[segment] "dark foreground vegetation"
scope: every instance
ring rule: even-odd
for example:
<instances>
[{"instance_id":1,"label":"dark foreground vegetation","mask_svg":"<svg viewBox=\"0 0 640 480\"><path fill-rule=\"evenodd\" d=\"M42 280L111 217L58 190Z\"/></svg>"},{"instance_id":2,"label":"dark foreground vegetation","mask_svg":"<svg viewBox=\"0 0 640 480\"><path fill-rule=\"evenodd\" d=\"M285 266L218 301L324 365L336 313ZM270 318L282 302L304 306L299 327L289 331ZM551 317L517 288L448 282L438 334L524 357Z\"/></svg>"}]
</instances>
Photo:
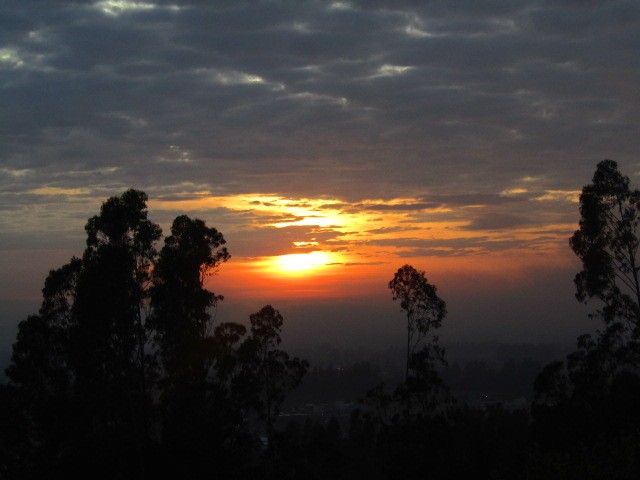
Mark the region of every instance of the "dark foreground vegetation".
<instances>
[{"instance_id":1,"label":"dark foreground vegetation","mask_svg":"<svg viewBox=\"0 0 640 480\"><path fill-rule=\"evenodd\" d=\"M604 160L581 195L580 226L569 242L584 267L575 277L579 301L597 300L602 327L595 335L579 336L576 352L543 368L533 384L534 400L528 408L512 409L496 403L473 407L455 399L447 383L458 377L446 366L445 353L434 334L446 317L446 305L422 272L406 264L397 271L388 285L407 322L402 377L392 384L371 384L359 404L340 417L308 413L280 415L287 396L303 381L310 364L279 348L283 317L269 304L250 316L248 329L239 323L214 323L211 313L222 297L204 288L206 278L229 258L222 233L184 215L176 218L160 252L155 248L162 235L158 226L147 219L146 194L133 190L107 200L86 226L88 246L82 256L51 272L45 281L41 311L21 322L7 374L10 383L0 387L0 478L160 478L405 479L418 478L449 479L640 479L640 266L637 262L640 192L632 189L613 161ZM375 380L380 377L369 366L361 365L342 375L346 378ZM329 373L315 368L308 376L317 390ZM518 381L516 365L507 370ZM357 387L346 382L341 388L350 391Z\"/></svg>"}]
</instances>

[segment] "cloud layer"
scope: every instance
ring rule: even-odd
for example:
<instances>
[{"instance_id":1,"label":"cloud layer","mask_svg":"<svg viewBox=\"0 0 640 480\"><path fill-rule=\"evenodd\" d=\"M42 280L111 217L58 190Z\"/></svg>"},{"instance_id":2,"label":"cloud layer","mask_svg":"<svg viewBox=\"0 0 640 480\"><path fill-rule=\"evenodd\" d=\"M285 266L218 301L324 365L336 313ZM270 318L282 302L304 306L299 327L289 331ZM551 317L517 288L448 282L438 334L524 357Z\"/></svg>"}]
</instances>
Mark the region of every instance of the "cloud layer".
<instances>
[{"instance_id":1,"label":"cloud layer","mask_svg":"<svg viewBox=\"0 0 640 480\"><path fill-rule=\"evenodd\" d=\"M167 226L174 215L187 210L208 220L236 242L229 247L239 260L323 249L344 255L337 263L353 266L418 259L478 256L528 252L570 257L565 241L577 222L576 196L601 158L618 159L624 173L637 178L640 131L640 4L635 1L370 1L133 1L127 0L22 2L5 1L0 12L0 254L5 270L5 298L23 298L26 286L36 293L53 252L77 252L82 246L82 225L106 197L135 186L150 194L153 218Z\"/></svg>"},{"instance_id":2,"label":"cloud layer","mask_svg":"<svg viewBox=\"0 0 640 480\"><path fill-rule=\"evenodd\" d=\"M331 195L350 199L420 195L426 193L493 192L516 177L550 175L553 188L576 189L575 170L585 175L603 155L631 162L637 150L639 103L637 86L640 12L637 2L492 2L488 4L436 2L134 2L125 0L92 2L11 2L3 8L0 39L3 118L2 189L18 191L42 187L112 189L136 183L150 190L196 180L217 193L265 192L296 196Z\"/></svg>"}]
</instances>

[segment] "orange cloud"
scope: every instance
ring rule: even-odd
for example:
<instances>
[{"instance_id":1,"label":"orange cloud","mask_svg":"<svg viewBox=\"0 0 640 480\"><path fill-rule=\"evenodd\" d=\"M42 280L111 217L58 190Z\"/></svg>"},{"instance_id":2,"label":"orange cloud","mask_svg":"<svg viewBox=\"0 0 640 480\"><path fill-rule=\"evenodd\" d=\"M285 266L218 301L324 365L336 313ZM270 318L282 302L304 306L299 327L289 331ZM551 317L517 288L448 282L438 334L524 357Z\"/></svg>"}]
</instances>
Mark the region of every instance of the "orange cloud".
<instances>
[{"instance_id":1,"label":"orange cloud","mask_svg":"<svg viewBox=\"0 0 640 480\"><path fill-rule=\"evenodd\" d=\"M397 267L405 263L412 263L444 279L453 277L455 271L464 278L491 276L492 272L521 281L522 273L539 264L565 262L568 255L566 240L576 226L564 221L564 214L558 213L558 202L574 210L575 192L553 191L536 188L530 180L526 189L517 187L496 193L494 203L449 204L444 197L436 202L423 198L366 199L351 203L337 198L288 198L274 194L213 195L206 191L150 200L150 210L185 210L207 219L207 212L224 212L223 224L217 224L215 218L207 221L220 229L228 239L232 260L224 269L226 286L245 295L300 296L306 297L355 295L384 285ZM237 239L240 253L234 256L233 238Z\"/></svg>"}]
</instances>

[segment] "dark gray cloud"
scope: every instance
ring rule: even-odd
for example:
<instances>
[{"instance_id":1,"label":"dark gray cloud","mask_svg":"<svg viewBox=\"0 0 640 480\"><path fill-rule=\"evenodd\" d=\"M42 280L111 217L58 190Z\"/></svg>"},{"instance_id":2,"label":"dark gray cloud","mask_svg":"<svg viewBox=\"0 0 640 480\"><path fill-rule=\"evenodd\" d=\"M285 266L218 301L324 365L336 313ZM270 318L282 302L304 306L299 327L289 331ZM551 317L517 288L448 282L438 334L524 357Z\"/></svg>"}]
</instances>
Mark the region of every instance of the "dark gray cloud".
<instances>
[{"instance_id":1,"label":"dark gray cloud","mask_svg":"<svg viewBox=\"0 0 640 480\"><path fill-rule=\"evenodd\" d=\"M395 211L399 212L406 211L419 211L427 209L437 208L441 204L433 203L408 203L386 204L377 204L358 204L354 205L354 210L375 211Z\"/></svg>"},{"instance_id":2,"label":"dark gray cloud","mask_svg":"<svg viewBox=\"0 0 640 480\"><path fill-rule=\"evenodd\" d=\"M535 242L525 242L511 235L506 234L500 237L489 237L483 236L448 239L402 238L391 240L375 240L368 243L372 245L381 246L394 246L400 248L399 257L447 257L486 254L498 250L505 250L513 248L537 248L542 237L538 237ZM550 237L553 241L557 237Z\"/></svg>"},{"instance_id":3,"label":"dark gray cloud","mask_svg":"<svg viewBox=\"0 0 640 480\"><path fill-rule=\"evenodd\" d=\"M282 255L290 253L294 242L305 242L309 245L300 245L295 248L295 253L302 253L318 249L315 245L330 242L341 234L331 229L319 229L307 226L291 226L283 228L268 227L255 229L247 229L235 231L231 234L226 236L229 244L233 246L233 254L240 256L253 257Z\"/></svg>"},{"instance_id":4,"label":"dark gray cloud","mask_svg":"<svg viewBox=\"0 0 640 480\"><path fill-rule=\"evenodd\" d=\"M260 189L287 194L329 194L346 197L394 196L425 187L440 192L462 188L485 194L524 170L534 173L555 168L556 186L567 188L576 169L586 173L603 153L630 162L636 149L638 110L637 84L640 10L636 2L594 2L578 6L565 2L455 2L295 2L139 2L129 11L107 2L14 2L2 12L0 39L2 78L0 98L7 114L2 118L3 168L36 170L23 184L75 186L79 180L63 172L119 167L104 180L114 187L136 181L150 189L196 178L213 187L235 191ZM188 153L188 162L170 156L172 144ZM5 175L1 185L16 183ZM89 176L84 181L90 186L97 181ZM355 183L357 171L367 172Z\"/></svg>"},{"instance_id":5,"label":"dark gray cloud","mask_svg":"<svg viewBox=\"0 0 640 480\"><path fill-rule=\"evenodd\" d=\"M521 227L526 225L530 225L533 220L526 216L522 215L517 215L502 213L485 213L475 218L471 224L466 228L474 230L511 230L516 227Z\"/></svg>"}]
</instances>

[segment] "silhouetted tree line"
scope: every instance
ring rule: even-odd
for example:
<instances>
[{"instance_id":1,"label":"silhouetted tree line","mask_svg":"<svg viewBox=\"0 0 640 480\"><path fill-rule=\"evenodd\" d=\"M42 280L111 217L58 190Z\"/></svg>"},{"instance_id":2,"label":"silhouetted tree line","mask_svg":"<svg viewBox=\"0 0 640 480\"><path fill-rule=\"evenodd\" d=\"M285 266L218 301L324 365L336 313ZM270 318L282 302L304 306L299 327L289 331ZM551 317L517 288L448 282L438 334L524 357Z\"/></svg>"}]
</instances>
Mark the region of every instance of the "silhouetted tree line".
<instances>
[{"instance_id":1,"label":"silhouetted tree line","mask_svg":"<svg viewBox=\"0 0 640 480\"><path fill-rule=\"evenodd\" d=\"M493 373L484 363L468 363L464 369L448 366L434 330L441 326L447 307L423 273L405 264L388 284L406 319L406 352L403 377L394 388L377 382L379 371L364 363L339 372L340 388L350 392L363 388L362 378L374 383L348 418L315 416L277 417L286 394L299 384L309 365L279 349L282 316L269 305L250 316L251 329L232 323L213 324L209 311L222 298L204 289L204 278L229 258L222 235L198 220L178 216L161 252L153 250L160 230L146 218L146 196L133 190L108 200L87 225L88 247L83 256L50 273L45 283L41 311L21 323L8 375L12 382L0 390L0 473L10 478L58 478L85 471L90 477L125 478L157 476L302 479L459 479L640 479L640 267L636 258L639 246L640 191L633 189L612 160L599 163L591 185L584 187L580 200L581 224L569 243L583 264L575 280L579 301L599 300L595 315L603 321L601 331L579 337L576 352L543 368L534 383L535 397L530 409L508 410L499 404L476 408L457 403L443 378L485 386ZM501 374L517 382L531 377L535 363L505 363ZM312 370L317 392L336 379L335 370Z\"/></svg>"},{"instance_id":2,"label":"silhouetted tree line","mask_svg":"<svg viewBox=\"0 0 640 480\"><path fill-rule=\"evenodd\" d=\"M89 478L147 478L170 475L200 478L215 472L230 477L246 477L271 465L251 429L258 424L271 437L273 421L287 392L299 383L309 364L279 349L282 315L269 304L250 316L250 329L235 323L214 324L210 312L223 297L205 289L205 281L229 256L223 235L200 220L182 216L176 218L160 252L155 247L162 230L147 218L146 194L131 189L121 196L109 198L86 224L87 247L82 256L51 272L45 281L41 310L20 323L7 376L12 381L0 391L2 426L0 437L0 476L7 478L75 478L79 473Z\"/></svg>"},{"instance_id":3,"label":"silhouetted tree line","mask_svg":"<svg viewBox=\"0 0 640 480\"><path fill-rule=\"evenodd\" d=\"M535 399L532 405L535 467L531 478L640 478L640 316L640 268L638 227L640 223L640 190L629 188L629 178L620 173L614 160L604 160L598 164L592 183L584 187L580 199L580 226L570 240L570 246L582 263L582 269L575 277L577 299L585 303L595 299L600 307L591 315L602 320L602 328L593 335L585 334L578 338L576 351L567 356L566 360L547 365L535 381Z\"/></svg>"},{"instance_id":4,"label":"silhouetted tree line","mask_svg":"<svg viewBox=\"0 0 640 480\"><path fill-rule=\"evenodd\" d=\"M308 470L298 478L357 478L380 479L410 478L563 479L640 479L640 284L639 238L640 212L640 191L629 187L629 179L620 173L615 162L606 160L598 164L591 184L584 187L580 199L580 224L570 241L570 246L582 262L582 269L575 277L578 301L598 301L598 308L592 315L602 320L602 328L592 335L578 337L577 350L565 359L545 366L534 381L535 398L529 410L507 411L499 405L481 409L455 405L435 367L444 363L444 354L433 337L418 348L411 342L418 335L422 341L441 323L444 304L435 299L423 273L406 266L401 268L390 285L404 285L400 293L393 291L407 317L407 357L405 382L391 392L381 383L369 392L361 408L352 413L348 429L331 446L317 447L328 438L335 438L335 424L305 429L310 433L298 441L297 465ZM487 370L479 365L468 365L469 375L486 376ZM415 308L412 301L418 297L428 308ZM330 473L323 470L330 461L336 467ZM417 311L429 312L424 319ZM518 375L514 364L510 371Z\"/></svg>"}]
</instances>

